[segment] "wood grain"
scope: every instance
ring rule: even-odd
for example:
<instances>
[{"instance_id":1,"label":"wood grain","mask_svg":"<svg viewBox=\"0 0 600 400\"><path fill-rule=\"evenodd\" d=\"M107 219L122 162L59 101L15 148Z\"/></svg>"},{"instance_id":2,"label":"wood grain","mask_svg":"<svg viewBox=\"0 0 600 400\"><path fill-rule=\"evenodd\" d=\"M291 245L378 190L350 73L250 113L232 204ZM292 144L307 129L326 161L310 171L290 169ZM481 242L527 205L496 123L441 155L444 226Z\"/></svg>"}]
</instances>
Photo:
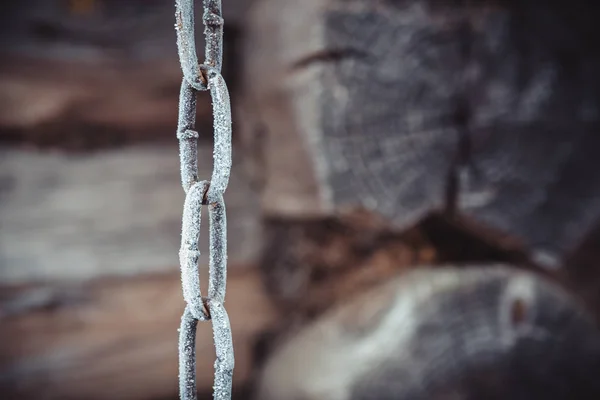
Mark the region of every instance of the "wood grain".
<instances>
[{"instance_id":1,"label":"wood grain","mask_svg":"<svg viewBox=\"0 0 600 400\"><path fill-rule=\"evenodd\" d=\"M0 390L4 398L71 399L139 399L174 398L177 394L177 344L179 321L184 305L181 295L179 275L168 273L117 279L99 279L82 286L51 286L37 285L1 287L3 313L0 325ZM241 387L253 371L251 353L255 336L276 317L265 296L256 269L241 267L230 273L226 306L231 320L236 359L234 386ZM207 323L199 325L197 341L199 390L209 390L212 384L214 355L211 325Z\"/></svg>"},{"instance_id":2,"label":"wood grain","mask_svg":"<svg viewBox=\"0 0 600 400\"><path fill-rule=\"evenodd\" d=\"M185 196L180 183L178 150L175 137L171 146L140 146L82 154L44 153L0 148L0 283L26 283L44 281L81 281L102 276L118 275L125 276L154 271L176 270L181 228L181 216ZM238 157L234 153L234 165L228 190L224 196L228 206L229 236L229 255L231 263L250 262L256 255L260 239L258 206L255 193L249 187ZM199 147L199 173L201 177L210 177L212 165L212 144L202 141ZM200 265L208 265L208 223L203 220Z\"/></svg>"},{"instance_id":3,"label":"wood grain","mask_svg":"<svg viewBox=\"0 0 600 400\"><path fill-rule=\"evenodd\" d=\"M296 211L284 207L291 197L303 202L294 209L332 210L347 205L362 205L392 220L401 230L412 225L434 210L451 212L511 236L529 250L534 261L549 268L561 268L570 252L579 246L600 221L600 183L598 178L600 142L599 135L600 82L594 71L598 70L598 47L594 39L598 15L594 9L554 1L540 15L538 3L488 2L472 3L428 1L400 2L313 0L302 2L261 0L253 11L246 43L245 89L267 138L265 142L265 171L265 209L273 214L290 215ZM293 133L300 137L292 147L310 155L295 166L284 165L284 147L275 152L269 145ZM297 187L289 181L317 182L311 196L296 196ZM275 103L290 114L271 112Z\"/></svg>"}]
</instances>

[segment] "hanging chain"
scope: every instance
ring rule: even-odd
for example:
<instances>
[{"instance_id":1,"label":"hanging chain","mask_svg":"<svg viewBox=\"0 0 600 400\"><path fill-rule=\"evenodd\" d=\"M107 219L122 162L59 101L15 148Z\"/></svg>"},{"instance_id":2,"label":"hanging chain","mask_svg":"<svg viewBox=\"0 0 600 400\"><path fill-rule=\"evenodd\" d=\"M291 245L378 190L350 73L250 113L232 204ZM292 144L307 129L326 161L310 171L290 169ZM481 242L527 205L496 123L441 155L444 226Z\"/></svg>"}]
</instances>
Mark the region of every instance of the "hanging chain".
<instances>
[{"instance_id":1,"label":"hanging chain","mask_svg":"<svg viewBox=\"0 0 600 400\"><path fill-rule=\"evenodd\" d=\"M182 187L186 193L183 214L181 246L179 256L180 260L183 295L187 305L183 314L179 334L179 373L180 399L197 399L195 342L197 321L212 320L213 334L216 351L214 391L214 400L231 399L234 358L231 331L228 315L223 305L226 291L227 257L226 212L223 196L228 184L232 160L231 155L231 114L229 94L221 72L223 44L223 20L221 10L221 0L204 0L205 63L200 65L196 56L194 21L194 0L176 0L176 27L178 51L184 78L181 86L177 135L179 142ZM211 181L198 181L197 150L198 133L194 130L196 115L196 92L209 90L212 98L214 121L214 138L213 169ZM208 205L210 230L209 239L209 278L208 297L201 296L198 262L200 254L198 246L201 222L202 204Z\"/></svg>"}]
</instances>

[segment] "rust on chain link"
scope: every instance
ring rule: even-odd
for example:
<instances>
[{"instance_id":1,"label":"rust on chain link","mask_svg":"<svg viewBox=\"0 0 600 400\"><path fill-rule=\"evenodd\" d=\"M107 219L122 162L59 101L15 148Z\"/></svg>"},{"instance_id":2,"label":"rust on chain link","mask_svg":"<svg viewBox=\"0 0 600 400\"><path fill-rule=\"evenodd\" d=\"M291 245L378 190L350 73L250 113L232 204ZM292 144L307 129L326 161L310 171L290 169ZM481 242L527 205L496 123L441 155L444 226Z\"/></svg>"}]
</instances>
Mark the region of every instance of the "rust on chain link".
<instances>
[{"instance_id":1,"label":"rust on chain link","mask_svg":"<svg viewBox=\"0 0 600 400\"><path fill-rule=\"evenodd\" d=\"M231 110L228 90L221 73L223 46L223 23L220 0L204 0L203 20L206 43L204 64L199 65L195 46L194 13L193 0L176 0L176 26L178 50L183 75L180 96L177 136L179 140L179 148L182 186L186 194L183 213L181 245L179 253L183 295L186 305L179 332L179 369L180 399L197 399L196 376L196 329L198 321L212 320L214 342L216 350L214 393L214 399L226 400L231 398L234 356L229 318L223 305L226 291L227 263L226 209L223 196L228 184L232 162L231 153ZM210 181L198 181L197 143L198 135L195 129L197 91L210 90L213 105L214 131L213 172ZM209 274L208 297L202 297L198 267L202 204L208 205L209 215Z\"/></svg>"}]
</instances>

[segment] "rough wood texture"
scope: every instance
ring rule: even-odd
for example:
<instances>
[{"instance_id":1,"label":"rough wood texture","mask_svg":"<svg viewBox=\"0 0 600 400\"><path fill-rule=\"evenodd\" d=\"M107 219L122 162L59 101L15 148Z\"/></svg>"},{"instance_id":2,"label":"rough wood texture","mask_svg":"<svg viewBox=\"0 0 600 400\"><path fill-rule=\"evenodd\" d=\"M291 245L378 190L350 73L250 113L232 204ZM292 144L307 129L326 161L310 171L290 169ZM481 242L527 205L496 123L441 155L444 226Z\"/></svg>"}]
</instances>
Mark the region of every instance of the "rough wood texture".
<instances>
[{"instance_id":1,"label":"rough wood texture","mask_svg":"<svg viewBox=\"0 0 600 400\"><path fill-rule=\"evenodd\" d=\"M588 283L587 287L580 283L574 288L565 276L547 271L530 262L524 252L510 241L491 240L476 232L465 231L462 226L452 219L440 214L429 216L416 225L400 232L384 220L365 210L356 209L325 218L265 218L264 223L264 246L259 264L267 293L272 300L282 316L278 324L261 335L259 363L276 353L279 346L294 337L298 331L326 312L347 303L363 293L415 270L430 266L444 270L450 265L466 268L471 265L488 265L507 262L514 267L541 275L570 292L581 301L580 306L600 320L600 311L594 304L597 294L591 295L585 291L595 285Z\"/></svg>"},{"instance_id":2,"label":"rough wood texture","mask_svg":"<svg viewBox=\"0 0 600 400\"><path fill-rule=\"evenodd\" d=\"M291 65L305 55L318 50L320 43L319 28L319 10L315 9L317 2L311 0L300 2L258 2L252 10L252 18L244 39L243 99L238 104L241 117L240 136L247 149L248 164L262 190L261 195L263 210L266 215L288 215L312 217L321 215L329 211L321 199L322 186L319 182L310 149L307 145L305 133L314 129L318 130L318 112L321 106L316 97L320 89L312 80L316 75L308 70L300 74L290 73Z\"/></svg>"},{"instance_id":3,"label":"rough wood texture","mask_svg":"<svg viewBox=\"0 0 600 400\"><path fill-rule=\"evenodd\" d=\"M174 134L177 116L178 87L181 81L179 68L175 61L144 63L138 61L120 62L104 60L84 61L45 59L13 56L0 65L0 140L4 142L65 149L94 149L159 139L167 139ZM201 130L210 132L210 103L207 97L201 96L198 114Z\"/></svg>"},{"instance_id":4,"label":"rough wood texture","mask_svg":"<svg viewBox=\"0 0 600 400\"><path fill-rule=\"evenodd\" d=\"M3 3L0 7L3 22L0 27L0 140L60 148L96 148L157 139L170 140L175 131L179 90L182 77L177 54L174 25L174 2L139 0L117 1L106 0L83 2L55 0L32 0L24 2ZM245 11L252 1L231 0L224 3L225 37L224 74L231 89L235 87L239 66L238 35ZM201 133L209 130L212 123L210 97L208 93L198 97L198 126ZM202 6L197 4L197 22L198 53L201 58L203 51Z\"/></svg>"},{"instance_id":5,"label":"rough wood texture","mask_svg":"<svg viewBox=\"0 0 600 400\"><path fill-rule=\"evenodd\" d=\"M108 275L129 275L152 271L176 270L180 244L181 218L184 196L180 183L178 150L173 137L173 145L158 147L138 147L81 154L41 153L0 149L0 282L23 283L45 281L78 281ZM256 256L260 241L257 198L249 187L235 156L230 184L225 196L228 208L229 234L229 258L231 262L248 262ZM199 172L202 177L210 177L212 166L212 145L206 143L199 147ZM203 223L201 246L201 265L208 265L208 218Z\"/></svg>"},{"instance_id":6,"label":"rough wood texture","mask_svg":"<svg viewBox=\"0 0 600 400\"><path fill-rule=\"evenodd\" d=\"M432 215L409 229L399 231L382 219L365 210L356 210L338 213L335 217L306 219L267 218L263 221L265 235L260 264L268 293L287 317L295 316L309 320L337 304L345 302L356 293L361 293L392 278L426 265L434 265L442 268L449 264L459 265L477 263L510 263L516 267L542 274L562 285L566 284L562 276L545 271L530 263L524 253L507 242L500 246L496 241L489 241L480 235L472 234L442 215Z\"/></svg>"},{"instance_id":7,"label":"rough wood texture","mask_svg":"<svg viewBox=\"0 0 600 400\"><path fill-rule=\"evenodd\" d=\"M586 322L570 320L586 306L567 302L532 276L524 281L505 276L484 283L483 272L437 271L409 283L398 277L397 297L378 296L381 282L423 265L399 230L424 233L423 247L434 254L430 262L458 265L476 261L476 270L497 261L549 271L600 316L600 254L597 249L600 206L599 158L600 94L597 10L582 1L478 1L260 0L252 13L245 45L244 108L244 144L256 155L252 166L262 190L262 207L267 218L267 250L261 266L278 305L303 314L300 326L335 303L341 306L299 335L287 335L269 356L257 399L309 399L526 398L571 399L574 395L594 400L600 393L595 377L600 372L598 331ZM345 222L338 211L360 204L386 220L381 226ZM457 283L449 292L438 291L413 302L410 292L443 280ZM502 303L514 286L525 293L524 303ZM497 326L512 309L517 326ZM370 287L376 290L358 300L353 297ZM520 339L507 345L504 338L516 334ZM560 335L566 340L560 345L551 341ZM474 239L486 245L473 248Z\"/></svg>"},{"instance_id":8,"label":"rough wood texture","mask_svg":"<svg viewBox=\"0 0 600 400\"><path fill-rule=\"evenodd\" d=\"M245 89L265 141L264 206L267 213L288 215L305 210L325 210L350 204L362 204L391 219L400 229L412 225L433 210L456 211L461 217L517 239L538 264L557 269L600 221L600 176L592 171L599 170L600 84L596 73L600 68L596 9L585 2L500 1L474 2L411 1L263 0L254 8L247 37ZM273 147L288 135L301 136L293 139L294 158L288 159L291 150ZM252 129L246 129L252 143Z\"/></svg>"},{"instance_id":9,"label":"rough wood texture","mask_svg":"<svg viewBox=\"0 0 600 400\"><path fill-rule=\"evenodd\" d=\"M117 279L99 279L82 286L56 285L26 285L0 288L1 297L0 350L0 391L3 399L144 399L177 398L177 330L184 305L182 300L179 275L175 273L164 274ZM227 308L231 320L236 356L234 387L241 388L253 372L252 352L256 335L276 318L262 290L257 271L251 268L233 268L228 281ZM212 384L214 353L210 323L199 324L197 341L199 390L209 392Z\"/></svg>"},{"instance_id":10,"label":"rough wood texture","mask_svg":"<svg viewBox=\"0 0 600 400\"><path fill-rule=\"evenodd\" d=\"M260 264L269 295L275 297L275 303L287 317L294 316L305 319L311 319L339 303L347 301L353 294L363 292L370 287L422 264L429 264L438 260L439 256L423 232L416 229L402 233L391 230L383 221L374 220L369 213L357 211L338 218L330 218L286 220L268 219L264 220L265 230L264 247Z\"/></svg>"},{"instance_id":11,"label":"rough wood texture","mask_svg":"<svg viewBox=\"0 0 600 400\"><path fill-rule=\"evenodd\" d=\"M600 333L597 328L566 293L535 275L511 270L508 266L472 265L470 269L420 270L392 280L349 300L300 332L277 352L267 364L258 385L257 400L288 400L300 398L310 400L356 400L505 399L592 400L600 397Z\"/></svg>"}]
</instances>

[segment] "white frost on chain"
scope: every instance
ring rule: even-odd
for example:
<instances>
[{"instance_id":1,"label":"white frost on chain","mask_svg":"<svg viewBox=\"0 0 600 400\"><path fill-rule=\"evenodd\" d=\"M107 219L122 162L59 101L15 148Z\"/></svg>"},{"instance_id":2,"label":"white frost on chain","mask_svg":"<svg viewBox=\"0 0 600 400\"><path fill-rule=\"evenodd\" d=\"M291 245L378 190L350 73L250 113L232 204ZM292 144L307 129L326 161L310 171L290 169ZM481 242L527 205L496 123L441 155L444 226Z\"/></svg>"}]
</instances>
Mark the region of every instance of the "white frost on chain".
<instances>
[{"instance_id":1,"label":"white frost on chain","mask_svg":"<svg viewBox=\"0 0 600 400\"><path fill-rule=\"evenodd\" d=\"M175 0L176 10L176 21L175 28L176 28L178 52L182 70L185 78L196 90L205 90L206 88L202 83L200 79L200 70L195 46L194 11L194 0Z\"/></svg>"},{"instance_id":2,"label":"white frost on chain","mask_svg":"<svg viewBox=\"0 0 600 400\"><path fill-rule=\"evenodd\" d=\"M216 352L216 358L214 366L215 370L215 377L213 389L214 391L214 400L227 400L231 399L233 368L234 370L234 356L231 329L229 319L226 311L222 303L212 299L208 301L211 313L213 328L213 335Z\"/></svg>"},{"instance_id":3,"label":"white frost on chain","mask_svg":"<svg viewBox=\"0 0 600 400\"><path fill-rule=\"evenodd\" d=\"M206 46L206 65L199 67L194 42L194 19L193 0L176 0L176 26L178 50L184 77L181 89L177 134L180 144L181 179L183 187L187 194L183 213L181 246L179 255L180 259L183 293L187 306L182 317L179 339L180 398L186 399L197 399L196 386L195 341L197 320L212 319L214 340L216 349L214 400L231 400L234 359L230 322L223 305L226 287L227 264L226 210L223 196L228 184L232 162L232 150L231 135L232 129L230 99L227 87L221 74L223 23L220 0L204 0L204 15ZM196 90L205 90L207 86L211 89L214 119L214 131L213 172L210 182L197 182L197 134L194 130L196 114ZM201 209L205 195L209 205L210 225L210 266L208 314L201 295L198 268ZM208 72L208 85L202 83L201 72Z\"/></svg>"},{"instance_id":4,"label":"white frost on chain","mask_svg":"<svg viewBox=\"0 0 600 400\"><path fill-rule=\"evenodd\" d=\"M218 201L209 205L210 233L209 276L210 274L208 294L210 298L222 303L225 299L227 272L227 232L226 209L222 195L219 195Z\"/></svg>"},{"instance_id":5,"label":"white frost on chain","mask_svg":"<svg viewBox=\"0 0 600 400\"><path fill-rule=\"evenodd\" d=\"M185 201L183 213L182 224L181 246L179 253L183 294L185 301L187 302L194 317L200 320L207 320L202 299L198 267L198 259L200 255L198 244L200 233L202 201L208 182L202 181L193 185L188 192Z\"/></svg>"},{"instance_id":6,"label":"white frost on chain","mask_svg":"<svg viewBox=\"0 0 600 400\"><path fill-rule=\"evenodd\" d=\"M206 43L205 48L205 64L214 67L220 72L222 65L222 55L223 27L224 21L221 15L221 0L204 0L204 10L203 19L204 23L207 28L205 31L205 39Z\"/></svg>"},{"instance_id":7,"label":"white frost on chain","mask_svg":"<svg viewBox=\"0 0 600 400\"><path fill-rule=\"evenodd\" d=\"M196 94L193 88L184 79L181 86L179 101L179 112L178 119L177 136L179 140L179 148L181 175L181 180L184 191L187 192L192 185L197 181L198 170L197 159L197 143L198 133L193 130L196 114Z\"/></svg>"},{"instance_id":8,"label":"white frost on chain","mask_svg":"<svg viewBox=\"0 0 600 400\"><path fill-rule=\"evenodd\" d=\"M192 314L188 305L183 314L181 320L181 325L179 331L179 380L181 397L185 399L197 399L197 391L195 382L196 368L196 360L195 353L197 321Z\"/></svg>"},{"instance_id":9,"label":"white frost on chain","mask_svg":"<svg viewBox=\"0 0 600 400\"><path fill-rule=\"evenodd\" d=\"M212 99L214 119L214 132L213 171L211 179L211 184L208 192L207 197L209 203L215 203L219 200L219 196L223 195L227 187L229 179L232 162L232 145L231 141L232 129L230 98L226 84L222 76L215 70L210 71L209 84Z\"/></svg>"}]
</instances>

